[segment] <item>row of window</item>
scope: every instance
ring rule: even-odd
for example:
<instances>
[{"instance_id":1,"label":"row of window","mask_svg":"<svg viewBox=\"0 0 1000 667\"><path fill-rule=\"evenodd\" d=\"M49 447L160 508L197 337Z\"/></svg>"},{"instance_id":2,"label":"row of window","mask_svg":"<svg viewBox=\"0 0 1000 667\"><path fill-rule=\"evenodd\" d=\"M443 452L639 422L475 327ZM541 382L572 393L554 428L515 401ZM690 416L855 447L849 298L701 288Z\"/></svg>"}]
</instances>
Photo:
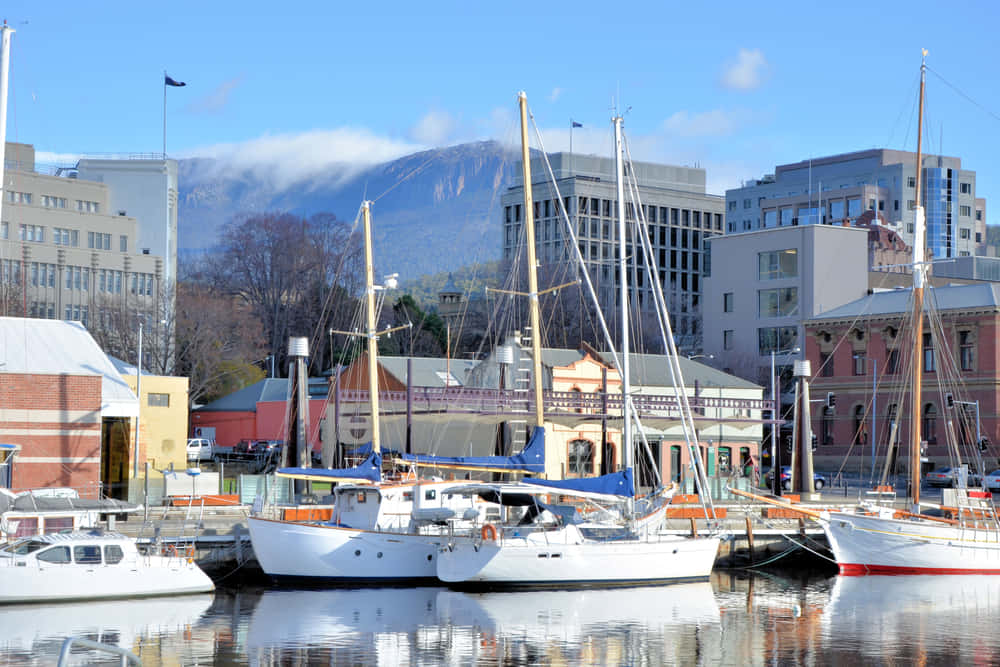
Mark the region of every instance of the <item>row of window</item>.
<instances>
[{"instance_id":1,"label":"row of window","mask_svg":"<svg viewBox=\"0 0 1000 667\"><path fill-rule=\"evenodd\" d=\"M40 198L40 204L44 207L49 208L64 209L68 209L68 200L64 197L43 194ZM32 204L33 198L32 193L12 191L8 190L6 193L6 199L9 203L24 204L28 205ZM77 211L89 213L100 213L100 206L99 202L84 200L74 200L74 206Z\"/></svg>"},{"instance_id":2,"label":"row of window","mask_svg":"<svg viewBox=\"0 0 1000 667\"><path fill-rule=\"evenodd\" d=\"M50 302L31 301L28 313L30 317L46 319L56 319L56 307L54 303ZM87 305L71 304L66 304L62 315L62 319L72 321L80 321L84 326L88 325L89 308Z\"/></svg>"},{"instance_id":3,"label":"row of window","mask_svg":"<svg viewBox=\"0 0 1000 667\"><path fill-rule=\"evenodd\" d=\"M938 437L938 407L930 401L923 406L921 417L921 438L930 444L936 444ZM869 420L865 405L857 404L852 412L853 422L853 429L850 441L855 445L870 443ZM971 406L956 405L960 417L957 421L958 435L963 442L974 442L975 438L974 414L971 413ZM837 418L833 407L825 407L822 413L818 439L821 445L834 445L834 426ZM887 444L892 431L892 426L897 418L898 410L897 404L890 404L885 414L881 436Z\"/></svg>"},{"instance_id":4,"label":"row of window","mask_svg":"<svg viewBox=\"0 0 1000 667\"><path fill-rule=\"evenodd\" d=\"M68 265L63 268L63 287L68 290L90 291L91 287L91 274L93 273L94 290L98 292L121 294L129 285L129 276L131 276L130 293L139 295L152 296L154 274L120 271ZM54 264L41 262L25 263L24 268L27 273L24 277L24 283L32 287L56 287L58 266ZM0 282L5 284L22 285L22 262L18 260L1 260L0 265Z\"/></svg>"},{"instance_id":5,"label":"row of window","mask_svg":"<svg viewBox=\"0 0 1000 667\"><path fill-rule=\"evenodd\" d=\"M975 344L972 332L968 330L959 330L957 334L958 350L958 367L963 371L975 371ZM926 332L923 336L922 349L923 372L936 372L938 364L937 354L932 335ZM885 362L882 368L882 373L891 375L899 373L899 349L887 349L884 357ZM853 375L858 376L867 375L869 358L863 355L854 354L853 359ZM820 352L820 375L827 377L834 377L834 365L830 359L830 353Z\"/></svg>"},{"instance_id":6,"label":"row of window","mask_svg":"<svg viewBox=\"0 0 1000 667\"><path fill-rule=\"evenodd\" d=\"M18 239L23 242L46 243L46 227L41 225L19 224ZM80 230L54 227L52 231L52 243L55 245L79 247ZM89 231L87 236L88 249L111 250L112 244L112 234ZM0 239L9 240L9 222L1 222L0 227ZM119 235L119 252L128 252L128 235Z\"/></svg>"},{"instance_id":7,"label":"row of window","mask_svg":"<svg viewBox=\"0 0 1000 667\"><path fill-rule=\"evenodd\" d=\"M649 223L688 227L718 231L722 231L722 215L714 212L664 207L643 204L642 209L645 220ZM617 218L617 200L582 197L578 198L577 211L569 211L571 217L588 216L598 216L609 219ZM558 206L558 200L546 200L533 202L534 219L558 218L562 216ZM505 205L505 223L522 222L522 204ZM635 219L634 203L628 202L625 209L626 219ZM570 197L565 197L564 202L568 210L570 205Z\"/></svg>"}]
</instances>

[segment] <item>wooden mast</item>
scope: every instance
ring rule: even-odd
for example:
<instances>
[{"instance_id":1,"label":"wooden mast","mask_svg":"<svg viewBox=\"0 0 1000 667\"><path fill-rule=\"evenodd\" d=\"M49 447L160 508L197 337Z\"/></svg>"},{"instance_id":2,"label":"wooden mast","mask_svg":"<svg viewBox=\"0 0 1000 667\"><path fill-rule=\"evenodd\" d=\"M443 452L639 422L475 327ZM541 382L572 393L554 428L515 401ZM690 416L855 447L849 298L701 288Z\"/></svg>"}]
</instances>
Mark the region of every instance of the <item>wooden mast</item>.
<instances>
[{"instance_id":1,"label":"wooden mast","mask_svg":"<svg viewBox=\"0 0 1000 667\"><path fill-rule=\"evenodd\" d=\"M375 308L375 291L373 261L371 243L371 201L364 201L362 205L362 211L365 253L366 304L367 322L366 328L368 360L369 397L372 435L372 452L380 453L379 400L379 390L377 368L377 342Z\"/></svg>"},{"instance_id":2,"label":"wooden mast","mask_svg":"<svg viewBox=\"0 0 1000 667\"><path fill-rule=\"evenodd\" d=\"M913 284L913 338L912 342L913 368L913 376L911 382L911 406L910 483L912 502L915 512L919 512L920 491L921 431L922 376L923 370L923 308L926 265L925 234L925 216L921 195L922 173L922 124L927 50L923 48L920 77L917 150L916 154L914 247Z\"/></svg>"},{"instance_id":3,"label":"wooden mast","mask_svg":"<svg viewBox=\"0 0 1000 667\"><path fill-rule=\"evenodd\" d=\"M536 426L544 428L542 373L540 331L539 298L537 280L536 240L533 213L533 201L527 123L527 109L526 92L518 92L521 129L522 159L522 170L524 197L524 212L528 270L528 286L530 306L530 317Z\"/></svg>"}]
</instances>

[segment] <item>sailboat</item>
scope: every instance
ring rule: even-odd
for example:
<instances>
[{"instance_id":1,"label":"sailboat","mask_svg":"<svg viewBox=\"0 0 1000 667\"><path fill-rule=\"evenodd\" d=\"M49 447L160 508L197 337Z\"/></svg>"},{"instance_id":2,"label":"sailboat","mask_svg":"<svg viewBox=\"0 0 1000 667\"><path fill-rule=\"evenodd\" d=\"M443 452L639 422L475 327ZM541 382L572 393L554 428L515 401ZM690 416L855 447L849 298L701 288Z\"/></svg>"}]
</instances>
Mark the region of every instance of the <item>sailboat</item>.
<instances>
[{"instance_id":1,"label":"sailboat","mask_svg":"<svg viewBox=\"0 0 1000 667\"><path fill-rule=\"evenodd\" d=\"M473 533L485 517L489 502L450 491L466 481L422 480L411 474L400 480L383 475L379 414L378 358L371 234L371 203L366 201L361 208L365 241L366 274L367 356L372 437L367 458L360 465L343 469L279 468L277 477L337 483L331 519L298 521L293 515L275 515L278 508L261 503L247 521L256 558L264 572L276 581L319 580L359 583L436 581L435 563L439 551L456 529ZM545 468L544 430L537 427L521 453L508 457L467 457L455 460L427 457L434 466L511 473L543 473ZM416 466L426 461L421 457L405 463Z\"/></svg>"},{"instance_id":2,"label":"sailboat","mask_svg":"<svg viewBox=\"0 0 1000 667\"><path fill-rule=\"evenodd\" d=\"M625 215L621 117L615 117L618 186L619 250L621 289L622 360L621 365L624 416L622 442L624 465L619 479L549 480L526 480L515 487L479 485L469 490L504 504L543 507L547 512L529 512L517 526L483 527L481 540L450 540L437 559L437 577L454 587L544 587L633 585L704 580L709 577L721 542L717 536L692 537L661 534L654 519L665 507L652 501L645 507L637 507L632 473L634 444L631 429L632 407L629 394L628 293L626 264ZM542 493L558 497L559 493L572 498L618 496L625 504L621 523L611 520L587 523L573 507L556 503L542 504L530 498ZM530 162L527 134L527 95L519 93L521 127L525 222L529 264L534 265ZM532 299L532 318L537 317L537 298ZM531 285L533 298L538 289ZM541 411L536 418L542 423Z\"/></svg>"},{"instance_id":3,"label":"sailboat","mask_svg":"<svg viewBox=\"0 0 1000 667\"><path fill-rule=\"evenodd\" d=\"M955 518L931 516L921 510L928 505L920 502L920 469L922 384L922 354L924 306L924 285L926 280L925 217L921 196L921 140L926 66L924 50L921 66L916 163L916 206L914 227L911 348L909 474L910 502L908 508L903 510L873 502L862 503L852 511L816 511L733 490L735 493L795 510L816 520L823 528L841 574L850 575L881 574L1000 574L1000 521L990 493L984 490L955 489Z\"/></svg>"}]
</instances>

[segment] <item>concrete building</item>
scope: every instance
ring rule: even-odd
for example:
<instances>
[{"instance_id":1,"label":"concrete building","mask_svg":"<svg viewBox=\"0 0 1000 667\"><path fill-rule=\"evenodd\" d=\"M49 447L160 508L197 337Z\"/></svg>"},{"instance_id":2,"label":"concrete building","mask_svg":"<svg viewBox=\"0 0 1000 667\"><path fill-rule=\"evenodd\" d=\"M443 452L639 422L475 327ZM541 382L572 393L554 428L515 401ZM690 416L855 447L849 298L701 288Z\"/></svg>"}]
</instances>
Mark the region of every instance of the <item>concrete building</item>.
<instances>
[{"instance_id":1,"label":"concrete building","mask_svg":"<svg viewBox=\"0 0 1000 667\"><path fill-rule=\"evenodd\" d=\"M187 467L186 448L189 415L188 402L189 379L185 377L163 376L143 371L139 387L136 381L136 367L118 359L109 357L132 392L138 396L140 407L139 416L140 444L144 452L144 460L149 464L151 472L172 469L182 471Z\"/></svg>"},{"instance_id":2,"label":"concrete building","mask_svg":"<svg viewBox=\"0 0 1000 667\"><path fill-rule=\"evenodd\" d=\"M804 344L804 321L822 312L865 296L869 287L868 257L869 229L863 228L806 225L729 234L714 238L711 243L711 273L705 280L704 318L705 322L704 351L714 356L713 365L769 388L771 353L777 354L777 367L788 368L793 359L803 357L788 352Z\"/></svg>"},{"instance_id":3,"label":"concrete building","mask_svg":"<svg viewBox=\"0 0 1000 667\"><path fill-rule=\"evenodd\" d=\"M130 198L124 182L118 192L108 184L81 178L78 169L57 169L55 175L37 172L33 145L7 143L0 243L0 306L3 314L81 321L90 331L122 325L122 314L141 313L147 322L146 334L153 342L157 324L163 319L164 294L168 294L167 302L172 303L171 275L177 260L175 251L169 260L141 245L143 222L115 203ZM131 210L143 212L141 205ZM145 190L134 196L144 196Z\"/></svg>"},{"instance_id":4,"label":"concrete building","mask_svg":"<svg viewBox=\"0 0 1000 667\"><path fill-rule=\"evenodd\" d=\"M723 198L705 193L705 169L637 162L630 164L649 229L657 278L663 286L678 343L689 353L700 349L702 280L705 268L704 239L722 233ZM576 232L579 246L605 315L614 321L619 290L617 271L617 203L614 159L555 152L549 158L563 203ZM534 157L531 165L538 260L541 264L575 266L568 245L570 241L557 196L542 160ZM503 259L512 262L525 252L523 217L523 187L518 169L514 184L502 195L503 221ZM653 313L655 308L651 289L642 263L633 274L634 262L628 267L634 278L630 289L640 312ZM636 246L636 252L629 251L629 257L640 257L641 251ZM635 218L630 204L626 217ZM571 280L576 269L565 272Z\"/></svg>"},{"instance_id":5,"label":"concrete building","mask_svg":"<svg viewBox=\"0 0 1000 667\"><path fill-rule=\"evenodd\" d=\"M896 458L905 463L911 423L908 392L904 386L910 355L909 320L912 290L904 289L874 293L821 313L805 322L804 349L815 373L810 390L815 398L834 392L835 406L813 408L812 424L818 448L813 457L818 466L840 466L848 455L853 459L848 469L870 471L874 447L876 470L881 471L893 422L898 421L900 450ZM922 439L928 442L924 453L928 466L952 465L954 451L985 473L1000 466L1000 453L996 445L1000 434L998 418L1000 383L996 372L1000 358L1000 285L995 283L927 288L924 299L941 323L940 329L927 325L924 330L921 413ZM975 445L975 416L979 416L981 433L991 442L981 453ZM949 432L954 434L956 442L952 447L948 443Z\"/></svg>"},{"instance_id":6,"label":"concrete building","mask_svg":"<svg viewBox=\"0 0 1000 667\"><path fill-rule=\"evenodd\" d=\"M818 158L778 166L775 172L726 192L726 233L811 224L852 225L867 211L876 211L908 245L912 245L915 208L916 154L902 151L875 149ZM986 201L976 197L976 171L962 169L961 158L930 155L922 155L922 191L927 223L927 247L936 259L985 254Z\"/></svg>"}]
</instances>

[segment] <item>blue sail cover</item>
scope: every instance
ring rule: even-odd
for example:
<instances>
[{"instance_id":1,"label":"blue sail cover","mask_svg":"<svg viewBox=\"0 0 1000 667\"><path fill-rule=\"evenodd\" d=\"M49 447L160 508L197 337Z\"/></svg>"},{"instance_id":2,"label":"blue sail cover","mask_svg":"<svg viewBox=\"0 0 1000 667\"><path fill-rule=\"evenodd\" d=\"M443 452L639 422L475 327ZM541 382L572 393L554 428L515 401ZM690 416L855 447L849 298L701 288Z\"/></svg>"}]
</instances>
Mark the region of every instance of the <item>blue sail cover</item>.
<instances>
[{"instance_id":1,"label":"blue sail cover","mask_svg":"<svg viewBox=\"0 0 1000 667\"><path fill-rule=\"evenodd\" d=\"M624 470L596 477L561 480L547 480L531 478L523 479L522 483L537 485L567 491L576 491L628 497L634 496L634 485L632 467Z\"/></svg>"},{"instance_id":2,"label":"blue sail cover","mask_svg":"<svg viewBox=\"0 0 1000 667\"><path fill-rule=\"evenodd\" d=\"M435 466L445 468L457 468L471 470L488 470L506 472L521 472L544 473L545 465L545 455L544 428L536 426L529 441L520 453L511 457L495 456L471 457L446 457L418 454L400 454L400 460L420 465Z\"/></svg>"},{"instance_id":3,"label":"blue sail cover","mask_svg":"<svg viewBox=\"0 0 1000 667\"><path fill-rule=\"evenodd\" d=\"M291 467L278 469L277 474L290 477L307 477L314 480L324 479L339 480L367 480L373 482L381 482L381 474L382 458L380 454L372 452L367 459L357 466L351 468L339 469Z\"/></svg>"}]
</instances>

